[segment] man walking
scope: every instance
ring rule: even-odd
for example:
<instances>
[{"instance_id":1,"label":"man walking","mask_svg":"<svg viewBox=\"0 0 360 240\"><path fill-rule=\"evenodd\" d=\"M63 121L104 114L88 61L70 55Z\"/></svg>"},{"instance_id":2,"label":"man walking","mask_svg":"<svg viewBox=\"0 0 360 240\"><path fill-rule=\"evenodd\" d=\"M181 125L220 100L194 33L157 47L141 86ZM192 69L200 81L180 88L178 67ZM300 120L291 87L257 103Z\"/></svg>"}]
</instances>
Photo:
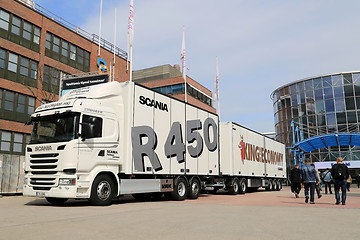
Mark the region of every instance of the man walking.
<instances>
[{"instance_id":1,"label":"man walking","mask_svg":"<svg viewBox=\"0 0 360 240\"><path fill-rule=\"evenodd\" d=\"M299 165L295 165L295 166L290 172L290 180L292 185L292 189L294 192L296 198L299 198L299 194L301 189L301 173L299 167Z\"/></svg>"},{"instance_id":2,"label":"man walking","mask_svg":"<svg viewBox=\"0 0 360 240\"><path fill-rule=\"evenodd\" d=\"M335 181L334 184L335 196L337 205L340 204L340 196L339 191L341 187L342 194L341 199L342 205L345 205L346 199L346 194L347 180L349 176L349 172L348 168L345 164L341 163L343 162L343 158L339 157L338 159L337 157L337 163L333 165L331 172L332 175Z\"/></svg>"},{"instance_id":3,"label":"man walking","mask_svg":"<svg viewBox=\"0 0 360 240\"><path fill-rule=\"evenodd\" d=\"M332 194L331 186L332 176L330 170L331 169L326 169L326 170L323 174L322 172L322 177L325 184L325 194L327 194L329 189L329 193Z\"/></svg>"},{"instance_id":4,"label":"man walking","mask_svg":"<svg viewBox=\"0 0 360 240\"><path fill-rule=\"evenodd\" d=\"M314 199L315 186L320 183L320 180L317 175L316 170L313 166L310 165L310 159L305 159L305 164L301 172L302 176L302 180L304 184L305 199L305 203L308 203L309 199L309 189L310 191L310 204L315 204Z\"/></svg>"}]
</instances>

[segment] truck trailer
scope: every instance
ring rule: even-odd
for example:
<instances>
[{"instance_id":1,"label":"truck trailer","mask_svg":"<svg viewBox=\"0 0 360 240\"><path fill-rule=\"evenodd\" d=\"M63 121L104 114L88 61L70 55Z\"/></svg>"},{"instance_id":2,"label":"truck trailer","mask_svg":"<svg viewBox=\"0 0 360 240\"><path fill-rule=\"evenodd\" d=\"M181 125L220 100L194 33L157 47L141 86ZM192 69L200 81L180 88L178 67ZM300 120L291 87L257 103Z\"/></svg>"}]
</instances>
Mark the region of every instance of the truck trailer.
<instances>
[{"instance_id":1,"label":"truck trailer","mask_svg":"<svg viewBox=\"0 0 360 240\"><path fill-rule=\"evenodd\" d=\"M232 122L220 123L217 115L132 82L110 82L102 84L75 89L64 94L58 101L39 106L31 116L30 124L34 124L30 142L26 147L24 195L44 197L52 204L63 204L69 199L87 199L94 205L110 205L113 198L126 194L131 194L138 199L152 199L159 198L163 195L172 200L197 199L201 191L215 192L222 189L232 194L244 193L249 190L264 187L268 190L281 190L281 182L286 177L285 145Z\"/></svg>"}]
</instances>

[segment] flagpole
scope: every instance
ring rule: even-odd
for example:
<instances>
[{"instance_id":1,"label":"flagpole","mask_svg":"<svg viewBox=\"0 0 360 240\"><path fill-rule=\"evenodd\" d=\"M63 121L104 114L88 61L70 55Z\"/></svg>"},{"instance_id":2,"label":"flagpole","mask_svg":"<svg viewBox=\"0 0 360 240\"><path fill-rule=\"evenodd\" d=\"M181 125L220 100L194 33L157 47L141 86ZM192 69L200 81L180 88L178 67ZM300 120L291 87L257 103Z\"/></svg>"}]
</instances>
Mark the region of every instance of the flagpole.
<instances>
[{"instance_id":1,"label":"flagpole","mask_svg":"<svg viewBox=\"0 0 360 240\"><path fill-rule=\"evenodd\" d=\"M132 82L132 70L133 66L132 53L133 47L134 29L134 5L133 0L130 0L130 6L128 22L128 45L130 48L130 73L130 77L129 81ZM128 60L127 62L127 69L128 67Z\"/></svg>"},{"instance_id":2,"label":"flagpole","mask_svg":"<svg viewBox=\"0 0 360 240\"><path fill-rule=\"evenodd\" d=\"M184 80L185 84L185 91L184 89L185 95L185 102L187 102L187 85L186 68L186 57L185 40L185 28L183 25L183 30L182 47L181 53L182 65L182 76Z\"/></svg>"},{"instance_id":3,"label":"flagpole","mask_svg":"<svg viewBox=\"0 0 360 240\"><path fill-rule=\"evenodd\" d=\"M100 7L100 14L99 29L99 38L98 53L98 57L100 57L100 49L101 33L101 29L102 13L102 0L101 0Z\"/></svg>"},{"instance_id":4,"label":"flagpole","mask_svg":"<svg viewBox=\"0 0 360 240\"><path fill-rule=\"evenodd\" d=\"M113 81L115 81L115 60L116 62L115 54L116 38L116 22L117 12L117 8L115 8L115 16L114 31L114 44L113 59Z\"/></svg>"},{"instance_id":5,"label":"flagpole","mask_svg":"<svg viewBox=\"0 0 360 240\"><path fill-rule=\"evenodd\" d=\"M219 71L218 62L218 58L216 55L216 75L215 80L216 88L216 92L217 108L217 112L220 120L220 105L219 88Z\"/></svg>"}]
</instances>

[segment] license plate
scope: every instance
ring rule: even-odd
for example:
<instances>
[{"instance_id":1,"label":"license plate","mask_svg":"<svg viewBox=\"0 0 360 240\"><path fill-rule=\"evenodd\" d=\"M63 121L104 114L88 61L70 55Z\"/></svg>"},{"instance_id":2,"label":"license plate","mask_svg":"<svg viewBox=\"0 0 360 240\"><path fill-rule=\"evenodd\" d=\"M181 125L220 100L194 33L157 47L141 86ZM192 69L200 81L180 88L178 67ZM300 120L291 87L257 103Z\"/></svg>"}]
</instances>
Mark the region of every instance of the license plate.
<instances>
[{"instance_id":1,"label":"license plate","mask_svg":"<svg viewBox=\"0 0 360 240\"><path fill-rule=\"evenodd\" d=\"M45 197L45 193L43 192L36 192L36 196L43 197Z\"/></svg>"}]
</instances>

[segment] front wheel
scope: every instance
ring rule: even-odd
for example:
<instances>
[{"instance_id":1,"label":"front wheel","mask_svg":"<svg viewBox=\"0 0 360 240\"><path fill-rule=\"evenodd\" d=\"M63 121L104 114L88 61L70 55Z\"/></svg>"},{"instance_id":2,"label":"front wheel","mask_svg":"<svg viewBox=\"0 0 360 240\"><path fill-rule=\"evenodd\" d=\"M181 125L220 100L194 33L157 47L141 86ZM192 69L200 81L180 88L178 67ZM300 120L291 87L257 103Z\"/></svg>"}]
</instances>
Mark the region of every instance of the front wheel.
<instances>
[{"instance_id":1,"label":"front wheel","mask_svg":"<svg viewBox=\"0 0 360 240\"><path fill-rule=\"evenodd\" d=\"M46 197L46 200L50 203L57 206L61 206L65 204L65 202L69 199L65 198L58 198L50 197Z\"/></svg>"},{"instance_id":2,"label":"front wheel","mask_svg":"<svg viewBox=\"0 0 360 240\"><path fill-rule=\"evenodd\" d=\"M114 190L115 190L113 181L112 180L108 175L99 175L95 180L92 186L90 199L89 200L91 204L98 206L106 206L110 205L114 196Z\"/></svg>"}]
</instances>

